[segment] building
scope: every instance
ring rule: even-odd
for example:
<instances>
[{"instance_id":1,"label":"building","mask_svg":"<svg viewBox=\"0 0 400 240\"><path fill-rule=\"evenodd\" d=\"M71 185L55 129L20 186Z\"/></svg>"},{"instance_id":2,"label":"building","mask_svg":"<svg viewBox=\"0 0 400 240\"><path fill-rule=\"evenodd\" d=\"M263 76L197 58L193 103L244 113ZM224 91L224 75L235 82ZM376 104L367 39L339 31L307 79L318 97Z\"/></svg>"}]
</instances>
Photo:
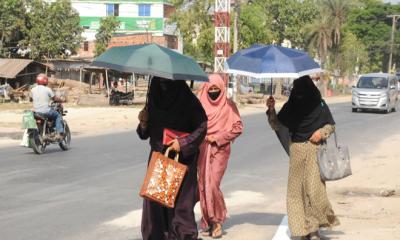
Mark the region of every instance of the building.
<instances>
[{"instance_id":1,"label":"building","mask_svg":"<svg viewBox=\"0 0 400 240\"><path fill-rule=\"evenodd\" d=\"M85 40L77 54L77 58L92 58L95 44L95 36L100 26L100 19L107 16L116 16L121 23L116 35L111 41L110 46L116 46L136 44L142 44L148 42L155 42L161 45L175 49L180 49L176 28L175 24L168 24L167 20L175 10L169 0L71 0L72 6L80 14L80 24L85 29L83 35Z\"/></svg>"},{"instance_id":2,"label":"building","mask_svg":"<svg viewBox=\"0 0 400 240\"><path fill-rule=\"evenodd\" d=\"M26 84L31 84L35 83L36 76L40 73L44 73L50 71L47 66L39 62L34 61L29 59L16 59L0 58L0 85L5 84L10 84L14 88L18 88Z\"/></svg>"}]
</instances>

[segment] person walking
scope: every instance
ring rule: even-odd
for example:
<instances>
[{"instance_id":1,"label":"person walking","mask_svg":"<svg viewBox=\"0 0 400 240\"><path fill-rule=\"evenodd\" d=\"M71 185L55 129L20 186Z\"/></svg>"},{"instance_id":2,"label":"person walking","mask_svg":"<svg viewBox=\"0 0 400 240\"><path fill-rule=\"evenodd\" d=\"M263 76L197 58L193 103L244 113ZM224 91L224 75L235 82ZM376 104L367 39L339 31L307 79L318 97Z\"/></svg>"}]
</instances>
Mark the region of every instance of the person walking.
<instances>
[{"instance_id":1,"label":"person walking","mask_svg":"<svg viewBox=\"0 0 400 240\"><path fill-rule=\"evenodd\" d=\"M197 201L197 193L198 189L197 178L197 162L200 145L204 139L207 129L207 117L199 101L184 81L174 81L157 77L154 77L150 86L148 104L140 113L138 117L140 122L137 128L137 133L142 140L150 139L151 152L155 151L162 152L167 148L163 144L163 130L168 129L189 133L189 136L184 137L170 141L167 145L180 154L179 162L183 164L187 165L188 169L183 181L173 209L167 208L155 202L144 199L143 204L142 221L141 228L143 240L192 240L198 237L197 225L195 220L194 207Z\"/></svg>"},{"instance_id":2,"label":"person walking","mask_svg":"<svg viewBox=\"0 0 400 240\"><path fill-rule=\"evenodd\" d=\"M202 85L198 95L201 103L206 111L208 122L207 135L200 148L200 154L198 164L198 176L200 203L202 215L201 226L204 236L210 236L214 238L220 238L222 235L222 225L226 218L227 211L223 195L220 186L221 181L226 169L231 150L231 143L242 133L243 125L237 108L234 102L227 98L226 93L226 88L223 80L220 75L216 74L209 75L209 82Z\"/></svg>"},{"instance_id":3,"label":"person walking","mask_svg":"<svg viewBox=\"0 0 400 240\"><path fill-rule=\"evenodd\" d=\"M293 88L288 100L283 106L279 113L276 115L275 106L275 99L271 96L267 101L267 114L269 123L274 131L276 131L279 138L284 147L288 152L290 157L289 168L289 173L287 193L287 209L289 228L293 238L316 240L320 239L319 232L319 228L324 227L329 228L340 224L333 211L327 195L325 183L321 180L317 157L317 151L322 141L328 138L333 132L335 127L335 123L329 108L321 97L320 93L309 76L304 76L293 81Z\"/></svg>"}]
</instances>

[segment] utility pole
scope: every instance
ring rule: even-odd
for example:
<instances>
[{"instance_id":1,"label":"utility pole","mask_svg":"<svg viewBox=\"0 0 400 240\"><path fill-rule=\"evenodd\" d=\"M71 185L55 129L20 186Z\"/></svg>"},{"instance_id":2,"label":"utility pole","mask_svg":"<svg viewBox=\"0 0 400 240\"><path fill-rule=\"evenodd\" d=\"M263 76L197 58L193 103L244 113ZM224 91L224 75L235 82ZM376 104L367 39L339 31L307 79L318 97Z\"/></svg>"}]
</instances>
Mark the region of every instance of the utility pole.
<instances>
[{"instance_id":1,"label":"utility pole","mask_svg":"<svg viewBox=\"0 0 400 240\"><path fill-rule=\"evenodd\" d=\"M394 39L396 27L397 20L400 16L400 15L396 14L392 15L388 15L387 17L392 18L392 23L391 38L390 53L389 58L388 69L388 73L390 73L392 69L392 63L393 53Z\"/></svg>"},{"instance_id":2,"label":"utility pole","mask_svg":"<svg viewBox=\"0 0 400 240\"><path fill-rule=\"evenodd\" d=\"M236 53L238 50L238 23L240 11L240 0L235 0L234 5L235 14L234 19L234 36L233 49L233 53Z\"/></svg>"},{"instance_id":3,"label":"utility pole","mask_svg":"<svg viewBox=\"0 0 400 240\"><path fill-rule=\"evenodd\" d=\"M214 52L214 72L222 75L226 85L228 82L228 75L225 70L226 60L229 57L230 51L230 0L215 0L214 24L215 28L215 39Z\"/></svg>"}]
</instances>

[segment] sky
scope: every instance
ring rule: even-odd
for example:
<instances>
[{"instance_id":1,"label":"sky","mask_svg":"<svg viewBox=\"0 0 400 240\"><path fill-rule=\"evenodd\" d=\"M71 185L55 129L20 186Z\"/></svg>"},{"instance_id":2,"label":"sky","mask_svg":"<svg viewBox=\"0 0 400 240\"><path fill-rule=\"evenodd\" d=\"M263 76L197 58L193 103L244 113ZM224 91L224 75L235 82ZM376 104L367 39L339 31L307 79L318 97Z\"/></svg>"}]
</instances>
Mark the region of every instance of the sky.
<instances>
[{"instance_id":1,"label":"sky","mask_svg":"<svg viewBox=\"0 0 400 240\"><path fill-rule=\"evenodd\" d=\"M400 0L384 0L384 2L396 3L400 3Z\"/></svg>"}]
</instances>

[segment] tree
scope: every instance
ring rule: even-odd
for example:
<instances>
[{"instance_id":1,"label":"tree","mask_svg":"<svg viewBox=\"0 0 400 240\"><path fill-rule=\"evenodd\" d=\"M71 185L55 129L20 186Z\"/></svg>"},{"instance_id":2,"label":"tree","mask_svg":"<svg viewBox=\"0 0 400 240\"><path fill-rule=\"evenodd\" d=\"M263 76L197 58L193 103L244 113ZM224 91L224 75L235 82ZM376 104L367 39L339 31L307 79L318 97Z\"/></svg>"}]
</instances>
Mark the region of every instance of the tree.
<instances>
[{"instance_id":1,"label":"tree","mask_svg":"<svg viewBox=\"0 0 400 240\"><path fill-rule=\"evenodd\" d=\"M321 68L325 69L325 65L329 54L328 50L331 48L332 44L332 35L331 37L332 29L329 20L326 16L321 16L321 18L306 26L305 29L308 33L306 37L306 41L310 52L315 52L319 59L321 64ZM316 51L312 50L316 48Z\"/></svg>"},{"instance_id":2,"label":"tree","mask_svg":"<svg viewBox=\"0 0 400 240\"><path fill-rule=\"evenodd\" d=\"M214 36L214 28L212 16L213 12L212 11L214 4L214 0L197 0L193 1L175 0L171 0L176 9L175 13L171 17L170 22L176 22L179 30L183 38L184 46L183 52L199 60L209 62L213 62Z\"/></svg>"},{"instance_id":3,"label":"tree","mask_svg":"<svg viewBox=\"0 0 400 240\"><path fill-rule=\"evenodd\" d=\"M269 31L275 44L282 44L285 40L289 40L292 44L292 46L302 48L305 46L305 33L303 30L303 26L313 21L317 14L317 10L313 1L309 0L297 1L299 0L254 0L250 2L252 4L260 6L265 14L260 15L264 18L260 23L266 23L266 31Z\"/></svg>"},{"instance_id":4,"label":"tree","mask_svg":"<svg viewBox=\"0 0 400 240\"><path fill-rule=\"evenodd\" d=\"M360 72L366 72L366 65L368 61L368 53L364 45L353 33L349 32L344 32L344 38L342 39L342 43L340 51L342 58L341 64L340 68L342 73L348 75L346 76L351 77L355 74L357 74Z\"/></svg>"},{"instance_id":5,"label":"tree","mask_svg":"<svg viewBox=\"0 0 400 240\"><path fill-rule=\"evenodd\" d=\"M83 29L79 24L79 15L72 7L70 1L66 0L57 0L49 4L41 0L33 0L27 2L27 7L29 10L26 14L26 27L23 32L24 34L24 39L20 41L21 48L29 49L30 58L35 59L65 57L74 52L80 44L82 40L81 34Z\"/></svg>"},{"instance_id":6,"label":"tree","mask_svg":"<svg viewBox=\"0 0 400 240\"><path fill-rule=\"evenodd\" d=\"M341 42L341 39L343 28L344 23L345 25L347 13L356 6L356 1L352 0L322 0L319 2L320 8L320 14L327 17L329 22L332 27L332 44L334 55L334 63L336 69L340 64L340 58L339 54Z\"/></svg>"},{"instance_id":7,"label":"tree","mask_svg":"<svg viewBox=\"0 0 400 240\"><path fill-rule=\"evenodd\" d=\"M355 35L364 45L368 53L368 62L366 68L369 71L387 71L387 62L389 50L390 36L392 21L386 15L398 13L400 12L400 6L396 5L384 4L382 2L375 0L362 0L363 7L359 8L353 8L348 15L348 20L345 26L346 31L349 31ZM395 43L400 43L400 36L398 32L395 39ZM398 49L398 44L395 44L396 50ZM399 59L395 63L400 64ZM396 53L393 58L396 60Z\"/></svg>"},{"instance_id":8,"label":"tree","mask_svg":"<svg viewBox=\"0 0 400 240\"><path fill-rule=\"evenodd\" d=\"M105 51L106 51L108 44L115 32L118 28L120 24L119 20L115 17L113 16L109 16L100 20L100 26L98 31L96 35L95 34L96 39L95 52L95 56L99 56L100 55Z\"/></svg>"},{"instance_id":9,"label":"tree","mask_svg":"<svg viewBox=\"0 0 400 240\"><path fill-rule=\"evenodd\" d=\"M239 44L239 48L246 48L252 45L257 43L262 44L270 43L273 41L272 37L272 33L269 27L270 20L263 7L257 4L248 4L241 7L241 12L239 18L239 27L240 31Z\"/></svg>"},{"instance_id":10,"label":"tree","mask_svg":"<svg viewBox=\"0 0 400 240\"><path fill-rule=\"evenodd\" d=\"M2 6L0 9L0 56L5 56L9 55L12 49L16 49L18 42L20 39L22 30L25 26L25 17L24 19L25 9L24 2L21 0L0 0L0 5Z\"/></svg>"},{"instance_id":11,"label":"tree","mask_svg":"<svg viewBox=\"0 0 400 240\"><path fill-rule=\"evenodd\" d=\"M57 0L49 6L49 12L48 19L51 19L51 29L53 30L48 32L48 38L52 41L48 45L48 51L52 53L52 57L57 56L65 57L66 55L70 54L75 51L79 47L82 40L81 36L83 29L80 25L80 18L78 13L73 9L69 0Z\"/></svg>"}]
</instances>

